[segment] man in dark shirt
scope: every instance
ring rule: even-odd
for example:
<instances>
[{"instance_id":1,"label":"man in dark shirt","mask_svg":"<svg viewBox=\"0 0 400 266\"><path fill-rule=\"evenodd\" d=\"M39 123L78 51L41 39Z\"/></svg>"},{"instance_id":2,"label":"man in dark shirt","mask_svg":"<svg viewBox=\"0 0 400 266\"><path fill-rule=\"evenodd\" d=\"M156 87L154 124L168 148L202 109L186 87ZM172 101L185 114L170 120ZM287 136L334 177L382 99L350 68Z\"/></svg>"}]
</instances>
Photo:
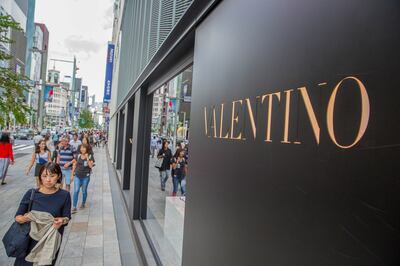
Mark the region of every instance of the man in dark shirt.
<instances>
[{"instance_id":1,"label":"man in dark shirt","mask_svg":"<svg viewBox=\"0 0 400 266\"><path fill-rule=\"evenodd\" d=\"M169 144L168 141L164 141L162 147L159 151L157 157L159 159L163 159L163 161L161 167L159 168L160 174L161 190L165 192L165 186L166 182L171 175L171 165L172 153L170 149L168 148Z\"/></svg>"}]
</instances>

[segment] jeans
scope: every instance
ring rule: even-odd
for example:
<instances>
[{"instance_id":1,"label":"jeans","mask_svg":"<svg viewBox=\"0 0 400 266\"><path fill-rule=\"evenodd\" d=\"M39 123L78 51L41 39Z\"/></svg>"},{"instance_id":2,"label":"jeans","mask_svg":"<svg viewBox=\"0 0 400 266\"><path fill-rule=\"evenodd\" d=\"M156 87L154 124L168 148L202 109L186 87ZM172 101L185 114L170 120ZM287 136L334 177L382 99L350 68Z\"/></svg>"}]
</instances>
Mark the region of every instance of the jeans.
<instances>
[{"instance_id":1,"label":"jeans","mask_svg":"<svg viewBox=\"0 0 400 266\"><path fill-rule=\"evenodd\" d=\"M179 186L180 184L181 194L184 196L186 193L186 183L185 176L181 177L177 176L173 176L173 196L177 196L176 195L178 191Z\"/></svg>"},{"instance_id":2,"label":"jeans","mask_svg":"<svg viewBox=\"0 0 400 266\"><path fill-rule=\"evenodd\" d=\"M160 171L160 176L161 188L164 189L165 189L165 186L166 182L171 175L171 170L167 169L168 170Z\"/></svg>"},{"instance_id":3,"label":"jeans","mask_svg":"<svg viewBox=\"0 0 400 266\"><path fill-rule=\"evenodd\" d=\"M65 181L64 181L66 185L70 185L71 181L71 174L72 170L71 168L65 169L63 168L65 167L61 167L62 173Z\"/></svg>"},{"instance_id":4,"label":"jeans","mask_svg":"<svg viewBox=\"0 0 400 266\"><path fill-rule=\"evenodd\" d=\"M75 176L74 181L74 187L73 204L73 208L75 208L77 207L79 191L80 191L80 187L82 186L82 196L83 194L82 203L83 206L86 202L87 196L87 191L88 185L90 181L90 177L89 176L81 178L82 177Z\"/></svg>"}]
</instances>

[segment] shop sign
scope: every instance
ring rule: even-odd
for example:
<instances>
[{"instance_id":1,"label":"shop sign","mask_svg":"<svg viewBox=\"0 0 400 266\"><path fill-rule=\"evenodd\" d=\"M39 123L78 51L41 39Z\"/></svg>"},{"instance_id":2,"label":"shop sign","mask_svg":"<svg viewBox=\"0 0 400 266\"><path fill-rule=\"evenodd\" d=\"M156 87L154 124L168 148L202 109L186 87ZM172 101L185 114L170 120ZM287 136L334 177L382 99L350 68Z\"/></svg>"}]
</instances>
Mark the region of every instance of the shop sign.
<instances>
[{"instance_id":1,"label":"shop sign","mask_svg":"<svg viewBox=\"0 0 400 266\"><path fill-rule=\"evenodd\" d=\"M291 118L298 116L298 111L291 108L291 99L294 94L298 94L303 101L313 133L316 144L320 145L320 131L321 123L317 119L313 105L308 93L308 88L303 86L296 89L290 89L266 94L258 96L253 99L247 98L235 100L228 104L221 103L219 107L214 106L210 107L204 107L204 132L207 137L218 139L226 139L243 141L247 139L244 135L244 128L238 128L239 119L247 119L244 123L251 126L252 139L261 138L268 144L274 141L271 136L271 131L273 127L272 120L272 115L273 105L284 102L284 117L280 118L284 120L281 139L279 141L283 144L302 144L301 140L289 136L289 122ZM361 80L352 76L348 76L337 83L334 88L330 96L326 109L326 125L331 141L338 147L344 149L352 148L360 141L366 131L368 125L370 113L370 106L369 97L365 86ZM335 104L338 92L341 88L341 86L346 80L350 80L355 84L354 88L360 91L361 110L359 120L358 130L353 141L347 144L341 143L337 139L335 134L334 117ZM260 137L259 130L256 123L257 119L257 115L264 115L266 120L266 134ZM259 114L254 111L257 104L265 104L268 106L266 114ZM229 108L231 116L230 123L224 125L224 120L225 110ZM324 86L328 84L324 82L317 85ZM247 116L242 115L245 110L247 110ZM219 119L217 119L217 109L219 112Z\"/></svg>"}]
</instances>

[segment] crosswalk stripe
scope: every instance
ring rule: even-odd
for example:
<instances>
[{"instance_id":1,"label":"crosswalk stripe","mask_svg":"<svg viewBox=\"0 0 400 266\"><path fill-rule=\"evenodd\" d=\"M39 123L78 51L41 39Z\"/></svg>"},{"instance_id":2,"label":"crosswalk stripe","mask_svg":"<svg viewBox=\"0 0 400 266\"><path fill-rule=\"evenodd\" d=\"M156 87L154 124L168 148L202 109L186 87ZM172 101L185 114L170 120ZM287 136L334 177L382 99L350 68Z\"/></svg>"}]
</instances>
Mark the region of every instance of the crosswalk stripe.
<instances>
[{"instance_id":1,"label":"crosswalk stripe","mask_svg":"<svg viewBox=\"0 0 400 266\"><path fill-rule=\"evenodd\" d=\"M16 149L20 147L24 147L28 145L25 144L21 144L13 146L13 149Z\"/></svg>"},{"instance_id":2,"label":"crosswalk stripe","mask_svg":"<svg viewBox=\"0 0 400 266\"><path fill-rule=\"evenodd\" d=\"M16 149L15 151L20 151L33 148L34 146L35 145L30 145L28 146Z\"/></svg>"}]
</instances>

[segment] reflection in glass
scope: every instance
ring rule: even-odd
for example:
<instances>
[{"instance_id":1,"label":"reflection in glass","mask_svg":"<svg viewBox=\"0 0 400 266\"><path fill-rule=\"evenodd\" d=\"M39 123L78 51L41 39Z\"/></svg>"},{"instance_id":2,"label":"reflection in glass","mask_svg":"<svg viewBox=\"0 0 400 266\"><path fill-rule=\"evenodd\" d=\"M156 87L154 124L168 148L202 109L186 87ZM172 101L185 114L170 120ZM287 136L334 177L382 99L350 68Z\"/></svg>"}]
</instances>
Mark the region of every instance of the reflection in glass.
<instances>
[{"instance_id":1,"label":"reflection in glass","mask_svg":"<svg viewBox=\"0 0 400 266\"><path fill-rule=\"evenodd\" d=\"M192 86L192 67L189 67L177 76L161 86L153 95L153 101L150 150L147 209L147 219L143 221L160 258L164 265L181 265L185 201L186 194L190 195L190 188L186 188L187 172L189 165L189 143L188 143Z\"/></svg>"}]
</instances>

